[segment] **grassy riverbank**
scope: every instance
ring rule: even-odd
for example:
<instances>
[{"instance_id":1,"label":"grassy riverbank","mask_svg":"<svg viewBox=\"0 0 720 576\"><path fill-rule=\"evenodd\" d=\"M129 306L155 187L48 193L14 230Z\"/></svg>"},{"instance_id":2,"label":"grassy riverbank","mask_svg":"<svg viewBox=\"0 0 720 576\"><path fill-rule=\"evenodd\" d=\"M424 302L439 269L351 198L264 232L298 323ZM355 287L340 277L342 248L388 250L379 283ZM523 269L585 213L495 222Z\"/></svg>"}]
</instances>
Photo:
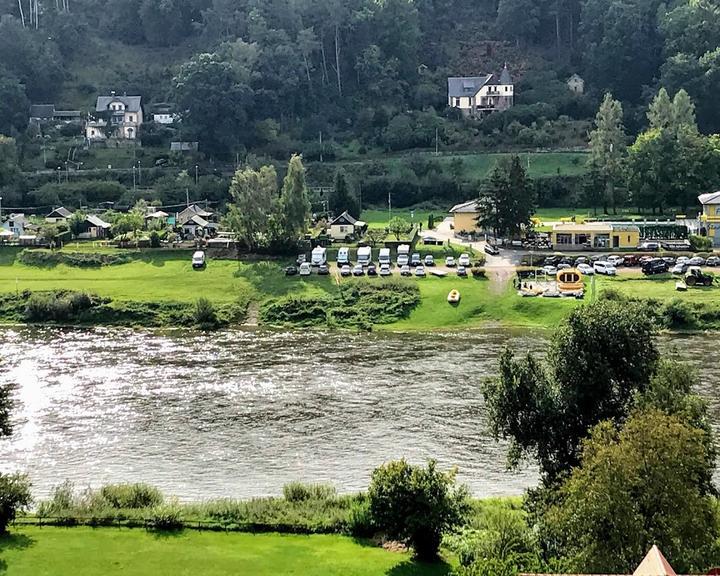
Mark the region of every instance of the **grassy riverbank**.
<instances>
[{"instance_id":1,"label":"grassy riverbank","mask_svg":"<svg viewBox=\"0 0 720 576\"><path fill-rule=\"evenodd\" d=\"M168 576L184 575L227 576L239 574L277 576L296 574L312 574L316 576L372 576L393 575L439 576L450 573L448 564L424 565L412 561L408 553L391 552L348 537L332 535L290 535L184 531L177 533L154 533L141 530L114 528L85 528L22 527L13 531L10 536L0 539L0 570L11 576Z\"/></svg>"}]
</instances>

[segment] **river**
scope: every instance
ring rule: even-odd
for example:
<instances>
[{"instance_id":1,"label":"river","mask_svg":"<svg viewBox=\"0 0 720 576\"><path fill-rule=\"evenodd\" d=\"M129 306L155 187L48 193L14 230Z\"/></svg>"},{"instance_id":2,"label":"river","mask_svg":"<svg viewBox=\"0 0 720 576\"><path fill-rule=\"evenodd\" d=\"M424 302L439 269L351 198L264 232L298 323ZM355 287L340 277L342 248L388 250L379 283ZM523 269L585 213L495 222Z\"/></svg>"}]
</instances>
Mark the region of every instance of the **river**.
<instances>
[{"instance_id":1,"label":"river","mask_svg":"<svg viewBox=\"0 0 720 576\"><path fill-rule=\"evenodd\" d=\"M28 471L36 497L46 497L54 486L69 478L78 487L125 481L145 481L185 501L221 497L245 498L280 494L284 483L294 480L333 483L341 492L366 488L372 468L385 461L403 456L417 463L434 456L444 466L459 466L459 478L478 496L518 494L537 481L536 469L530 465L516 471L506 470L506 446L489 436L479 383L494 372L499 353L507 343L520 350L541 350L545 333L501 330L415 334L302 331L237 330L212 333L97 328L92 330L8 328L0 332L0 383L15 383L15 434L0 442L4 468ZM662 344L693 363L701 371L701 393L710 400L714 423L720 421L720 377L714 366L701 363L705 357L714 359L716 336L665 336Z\"/></svg>"}]
</instances>

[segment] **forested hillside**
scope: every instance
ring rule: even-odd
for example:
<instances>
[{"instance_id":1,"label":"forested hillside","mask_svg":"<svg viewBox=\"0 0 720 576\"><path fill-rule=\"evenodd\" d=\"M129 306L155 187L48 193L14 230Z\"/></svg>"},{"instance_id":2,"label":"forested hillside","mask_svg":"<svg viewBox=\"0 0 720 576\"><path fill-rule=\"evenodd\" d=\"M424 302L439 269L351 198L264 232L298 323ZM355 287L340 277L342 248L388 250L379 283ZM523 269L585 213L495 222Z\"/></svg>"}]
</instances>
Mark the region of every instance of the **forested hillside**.
<instances>
[{"instance_id":1,"label":"forested hillside","mask_svg":"<svg viewBox=\"0 0 720 576\"><path fill-rule=\"evenodd\" d=\"M15 135L26 128L29 103L47 103L89 110L97 95L112 90L142 95L146 106L154 102L174 102L183 115L183 139L199 139L203 152L220 157L257 149L280 156L288 154L300 142L313 142L319 148L320 132L329 155L333 144L355 142L359 147L392 150L434 146L436 134L443 145L456 149L485 148L519 143L526 147L563 146L553 134L553 123L560 116L583 120L593 116L605 90L622 102L628 132L635 133L644 127L646 106L661 84L672 94L683 86L695 101L700 128L706 132L720 129L720 113L712 98L720 82L720 7L712 0L682 0L667 4L658 0L267 0L0 0L0 132ZM470 125L460 123L452 110L446 110L446 76L498 72L505 62L516 80L516 108ZM564 82L572 72L585 78L586 96L573 96ZM306 158L320 152L305 145Z\"/></svg>"}]
</instances>

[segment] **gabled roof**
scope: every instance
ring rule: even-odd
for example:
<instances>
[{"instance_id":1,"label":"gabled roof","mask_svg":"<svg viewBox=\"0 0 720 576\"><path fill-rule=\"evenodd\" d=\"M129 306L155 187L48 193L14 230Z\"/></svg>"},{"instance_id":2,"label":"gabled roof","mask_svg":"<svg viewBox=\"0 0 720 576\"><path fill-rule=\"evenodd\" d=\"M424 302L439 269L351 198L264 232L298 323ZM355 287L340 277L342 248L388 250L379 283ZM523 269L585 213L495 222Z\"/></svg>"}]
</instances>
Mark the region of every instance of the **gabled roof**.
<instances>
[{"instance_id":1,"label":"gabled roof","mask_svg":"<svg viewBox=\"0 0 720 576\"><path fill-rule=\"evenodd\" d=\"M179 213L183 215L189 212L191 212L202 217L212 216L212 212L202 208L196 204L192 204Z\"/></svg>"},{"instance_id":2,"label":"gabled roof","mask_svg":"<svg viewBox=\"0 0 720 576\"><path fill-rule=\"evenodd\" d=\"M346 211L344 212L331 221L329 225L339 225L346 224L355 225L358 221L353 217Z\"/></svg>"},{"instance_id":3,"label":"gabled roof","mask_svg":"<svg viewBox=\"0 0 720 576\"><path fill-rule=\"evenodd\" d=\"M170 215L162 210L158 210L148 214L144 217L147 219L161 219L166 218Z\"/></svg>"},{"instance_id":4,"label":"gabled roof","mask_svg":"<svg viewBox=\"0 0 720 576\"><path fill-rule=\"evenodd\" d=\"M30 106L30 114L29 114L31 118L50 119L54 116L55 108L53 104L35 104Z\"/></svg>"},{"instance_id":5,"label":"gabled roof","mask_svg":"<svg viewBox=\"0 0 720 576\"><path fill-rule=\"evenodd\" d=\"M720 204L720 191L716 191L718 192L703 194L698 197L699 202L703 205L716 205Z\"/></svg>"},{"instance_id":6,"label":"gabled roof","mask_svg":"<svg viewBox=\"0 0 720 576\"><path fill-rule=\"evenodd\" d=\"M656 545L654 544L641 563L636 569L632 576L676 576L675 572Z\"/></svg>"},{"instance_id":7,"label":"gabled roof","mask_svg":"<svg viewBox=\"0 0 720 576\"><path fill-rule=\"evenodd\" d=\"M464 97L473 96L487 83L492 79L493 75L488 73L487 75L472 77L448 77L448 93L449 97Z\"/></svg>"},{"instance_id":8,"label":"gabled roof","mask_svg":"<svg viewBox=\"0 0 720 576\"><path fill-rule=\"evenodd\" d=\"M110 228L112 225L104 221L100 217L93 215L88 215L85 220L91 224L96 227L103 228Z\"/></svg>"},{"instance_id":9,"label":"gabled roof","mask_svg":"<svg viewBox=\"0 0 720 576\"><path fill-rule=\"evenodd\" d=\"M98 96L96 104L96 111L99 112L108 110L109 105L113 102L121 102L125 105L127 110L131 112L138 112L141 107L141 96Z\"/></svg>"},{"instance_id":10,"label":"gabled roof","mask_svg":"<svg viewBox=\"0 0 720 576\"><path fill-rule=\"evenodd\" d=\"M568 78L567 82L575 82L579 81L580 82L584 82L584 80L576 73L574 73Z\"/></svg>"},{"instance_id":11,"label":"gabled roof","mask_svg":"<svg viewBox=\"0 0 720 576\"><path fill-rule=\"evenodd\" d=\"M478 211L477 200L473 200L458 204L452 207L449 212L452 213L477 213Z\"/></svg>"},{"instance_id":12,"label":"gabled roof","mask_svg":"<svg viewBox=\"0 0 720 576\"><path fill-rule=\"evenodd\" d=\"M180 225L194 224L203 228L208 227L209 222L204 219L198 215L193 215Z\"/></svg>"},{"instance_id":13,"label":"gabled roof","mask_svg":"<svg viewBox=\"0 0 720 576\"><path fill-rule=\"evenodd\" d=\"M502 85L511 85L512 83L512 79L507 67L506 63L500 75L499 83Z\"/></svg>"},{"instance_id":14,"label":"gabled roof","mask_svg":"<svg viewBox=\"0 0 720 576\"><path fill-rule=\"evenodd\" d=\"M45 218L69 218L73 215L70 211L63 207L58 207L51 211Z\"/></svg>"}]
</instances>

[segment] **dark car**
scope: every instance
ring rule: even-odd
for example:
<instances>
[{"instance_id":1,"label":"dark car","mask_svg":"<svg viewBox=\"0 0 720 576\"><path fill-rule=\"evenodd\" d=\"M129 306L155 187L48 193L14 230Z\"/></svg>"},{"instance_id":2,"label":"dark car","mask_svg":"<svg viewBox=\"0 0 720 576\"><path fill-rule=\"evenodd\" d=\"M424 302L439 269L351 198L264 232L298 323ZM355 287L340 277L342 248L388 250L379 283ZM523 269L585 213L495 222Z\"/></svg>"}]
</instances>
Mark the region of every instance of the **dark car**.
<instances>
[{"instance_id":1,"label":"dark car","mask_svg":"<svg viewBox=\"0 0 720 576\"><path fill-rule=\"evenodd\" d=\"M655 258L645 262L642 266L642 270L643 274L650 275L665 273L667 272L669 268L667 262L660 258Z\"/></svg>"},{"instance_id":2,"label":"dark car","mask_svg":"<svg viewBox=\"0 0 720 576\"><path fill-rule=\"evenodd\" d=\"M589 261L587 257L583 256L580 256L575 259L574 264L576 266L580 264L587 264Z\"/></svg>"},{"instance_id":3,"label":"dark car","mask_svg":"<svg viewBox=\"0 0 720 576\"><path fill-rule=\"evenodd\" d=\"M323 264L319 266L318 271L318 275L329 275L330 272L329 267L327 264Z\"/></svg>"},{"instance_id":4,"label":"dark car","mask_svg":"<svg viewBox=\"0 0 720 576\"><path fill-rule=\"evenodd\" d=\"M624 266L637 266L639 262L639 258L637 255L633 254L628 254L630 255L625 255L623 261Z\"/></svg>"},{"instance_id":5,"label":"dark car","mask_svg":"<svg viewBox=\"0 0 720 576\"><path fill-rule=\"evenodd\" d=\"M289 266L285 268L285 275L288 276L298 275L298 270L296 266Z\"/></svg>"},{"instance_id":6,"label":"dark car","mask_svg":"<svg viewBox=\"0 0 720 576\"><path fill-rule=\"evenodd\" d=\"M484 252L490 255L498 255L500 251L498 247L497 246L492 244L486 243L484 247Z\"/></svg>"},{"instance_id":7,"label":"dark car","mask_svg":"<svg viewBox=\"0 0 720 576\"><path fill-rule=\"evenodd\" d=\"M556 266L562 261L563 257L563 256L559 255L555 255L553 256L549 256L544 259L544 265L547 266Z\"/></svg>"},{"instance_id":8,"label":"dark car","mask_svg":"<svg viewBox=\"0 0 720 576\"><path fill-rule=\"evenodd\" d=\"M673 257L669 256L661 258L670 266L674 265L676 261L677 260Z\"/></svg>"},{"instance_id":9,"label":"dark car","mask_svg":"<svg viewBox=\"0 0 720 576\"><path fill-rule=\"evenodd\" d=\"M377 276L377 270L376 265L372 263L368 265L367 270L367 275L370 276Z\"/></svg>"}]
</instances>

